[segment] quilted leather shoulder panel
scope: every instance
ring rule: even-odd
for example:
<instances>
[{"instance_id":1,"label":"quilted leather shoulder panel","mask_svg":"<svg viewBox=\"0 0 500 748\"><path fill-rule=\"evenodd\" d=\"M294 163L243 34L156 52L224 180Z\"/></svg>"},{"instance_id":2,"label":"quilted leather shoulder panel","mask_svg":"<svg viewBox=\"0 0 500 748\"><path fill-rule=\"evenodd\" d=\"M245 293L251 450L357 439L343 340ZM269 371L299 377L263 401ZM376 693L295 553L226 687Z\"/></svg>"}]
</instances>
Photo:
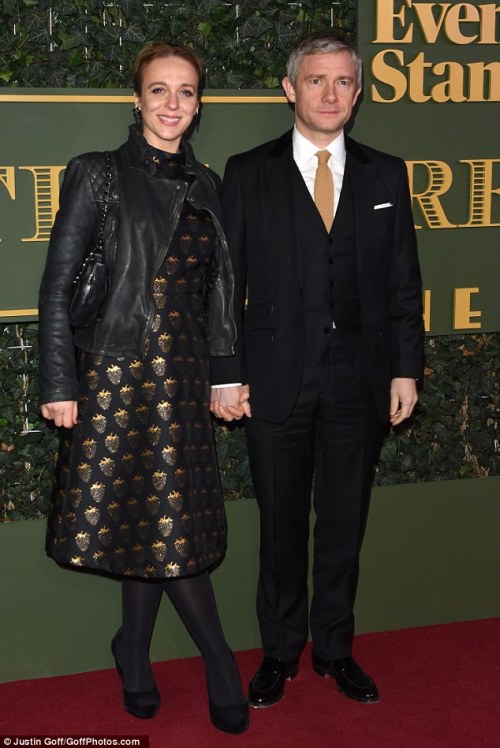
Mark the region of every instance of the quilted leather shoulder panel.
<instances>
[{"instance_id":1,"label":"quilted leather shoulder panel","mask_svg":"<svg viewBox=\"0 0 500 748\"><path fill-rule=\"evenodd\" d=\"M79 157L88 174L93 196L95 202L102 202L104 198L104 193L107 171L107 163L106 152L90 152ZM113 202L118 200L118 182L116 172L116 166L114 158L111 156L112 174L109 200Z\"/></svg>"}]
</instances>

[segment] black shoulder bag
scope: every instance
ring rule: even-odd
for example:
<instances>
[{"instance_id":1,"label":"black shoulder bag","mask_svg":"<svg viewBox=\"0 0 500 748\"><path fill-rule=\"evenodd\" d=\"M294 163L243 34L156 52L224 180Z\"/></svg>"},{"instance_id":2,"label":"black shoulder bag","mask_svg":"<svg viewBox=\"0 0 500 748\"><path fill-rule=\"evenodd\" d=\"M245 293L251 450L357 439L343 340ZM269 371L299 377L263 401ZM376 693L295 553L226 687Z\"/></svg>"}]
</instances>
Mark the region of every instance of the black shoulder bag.
<instances>
[{"instance_id":1,"label":"black shoulder bag","mask_svg":"<svg viewBox=\"0 0 500 748\"><path fill-rule=\"evenodd\" d=\"M74 279L69 309L69 318L72 326L78 328L88 327L95 323L108 291L109 283L108 273L103 256L103 248L104 230L107 216L112 177L112 155L106 151L106 170L102 212L96 244L86 256Z\"/></svg>"}]
</instances>

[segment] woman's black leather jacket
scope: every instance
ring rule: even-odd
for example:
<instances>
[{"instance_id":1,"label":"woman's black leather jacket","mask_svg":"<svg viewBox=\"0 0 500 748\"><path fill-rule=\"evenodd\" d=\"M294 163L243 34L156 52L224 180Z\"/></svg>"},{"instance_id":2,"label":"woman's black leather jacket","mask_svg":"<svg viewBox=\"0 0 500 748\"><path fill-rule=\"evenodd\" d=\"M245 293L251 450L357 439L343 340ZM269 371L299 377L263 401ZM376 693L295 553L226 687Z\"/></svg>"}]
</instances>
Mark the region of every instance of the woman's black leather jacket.
<instances>
[{"instance_id":1,"label":"woman's black leather jacket","mask_svg":"<svg viewBox=\"0 0 500 748\"><path fill-rule=\"evenodd\" d=\"M189 184L155 176L156 165L148 145L136 125L131 125L128 141L113 153L117 176L112 182L104 235L104 255L110 278L110 288L98 320L90 327L73 330L70 325L68 311L73 279L96 238L102 206L95 198L96 193L102 197L105 175L105 153L86 153L71 160L67 167L60 194L60 207L53 227L39 298L40 328L40 365L41 403L78 399L75 359L75 347L101 355L142 357L145 343L154 323L153 281L165 257L185 197L194 207L209 210L217 231L216 261L217 273L210 286L207 325L208 351L211 356L233 356L236 333L232 310L234 280L226 239L221 226L221 211L217 194L220 181L216 174L195 160L191 147L183 142L187 174L191 175Z\"/></svg>"}]
</instances>

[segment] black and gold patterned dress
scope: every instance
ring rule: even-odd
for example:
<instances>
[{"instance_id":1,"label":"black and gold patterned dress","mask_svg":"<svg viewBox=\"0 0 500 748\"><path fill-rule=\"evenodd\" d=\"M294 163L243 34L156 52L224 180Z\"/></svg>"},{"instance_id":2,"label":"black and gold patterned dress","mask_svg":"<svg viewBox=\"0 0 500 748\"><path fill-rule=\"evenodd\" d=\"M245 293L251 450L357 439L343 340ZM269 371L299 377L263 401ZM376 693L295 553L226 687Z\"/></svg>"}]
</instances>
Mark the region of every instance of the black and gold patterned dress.
<instances>
[{"instance_id":1,"label":"black and gold patterned dress","mask_svg":"<svg viewBox=\"0 0 500 748\"><path fill-rule=\"evenodd\" d=\"M209 277L215 242L215 229L210 214L185 202L163 266L155 279L153 290L157 314L144 359L105 357L79 351L78 356L80 390L79 422L74 429L65 431L61 443L47 534L47 553L59 562L123 575L150 578L176 577L201 572L222 557L226 546L226 521L220 486L209 405L209 372L202 292ZM170 178L186 178L179 157L163 154L162 167Z\"/></svg>"}]
</instances>

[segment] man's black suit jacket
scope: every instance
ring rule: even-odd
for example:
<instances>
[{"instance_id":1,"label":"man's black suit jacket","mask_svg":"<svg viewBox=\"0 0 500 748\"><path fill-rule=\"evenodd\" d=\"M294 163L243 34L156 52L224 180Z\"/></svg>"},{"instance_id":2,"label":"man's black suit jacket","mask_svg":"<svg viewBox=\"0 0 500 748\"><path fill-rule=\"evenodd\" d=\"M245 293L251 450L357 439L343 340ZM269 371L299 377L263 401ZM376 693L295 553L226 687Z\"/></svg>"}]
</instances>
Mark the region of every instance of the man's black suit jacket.
<instances>
[{"instance_id":1,"label":"man's black suit jacket","mask_svg":"<svg viewBox=\"0 0 500 748\"><path fill-rule=\"evenodd\" d=\"M299 244L292 188L294 168L291 130L280 138L228 159L221 194L225 224L235 275L235 311L238 328L236 357L211 359L212 383L248 382L253 415L277 423L285 421L295 402L302 374L305 328L303 269L305 261ZM423 362L423 335L421 281L405 163L401 159L375 150L346 137L346 169L350 170L354 208L357 265L364 344L375 398L382 422L388 424L391 377L407 377L421 379ZM249 304L243 316L245 298Z\"/></svg>"}]
</instances>

